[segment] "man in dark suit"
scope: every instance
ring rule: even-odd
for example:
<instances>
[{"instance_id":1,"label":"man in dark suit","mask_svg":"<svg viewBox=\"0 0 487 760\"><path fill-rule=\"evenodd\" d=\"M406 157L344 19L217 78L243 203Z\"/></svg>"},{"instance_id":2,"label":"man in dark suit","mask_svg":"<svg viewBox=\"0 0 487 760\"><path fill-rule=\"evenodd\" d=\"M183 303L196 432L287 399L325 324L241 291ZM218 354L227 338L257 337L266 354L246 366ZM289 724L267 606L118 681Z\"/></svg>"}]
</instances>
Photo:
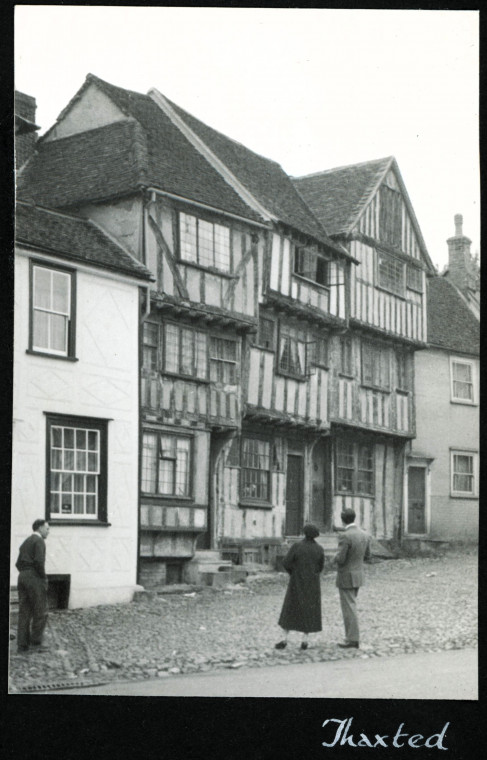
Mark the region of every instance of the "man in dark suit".
<instances>
[{"instance_id":1,"label":"man in dark suit","mask_svg":"<svg viewBox=\"0 0 487 760\"><path fill-rule=\"evenodd\" d=\"M18 584L19 611L18 620L18 635L17 640L19 653L25 653L29 651L48 651L42 644L42 639L47 619L47 589L48 583L45 568L45 559L46 553L45 540L49 532L49 523L44 519L36 519L32 526L33 533L24 541L20 547L16 566L19 571Z\"/></svg>"},{"instance_id":2,"label":"man in dark suit","mask_svg":"<svg viewBox=\"0 0 487 760\"><path fill-rule=\"evenodd\" d=\"M345 529L339 536L338 543L338 550L335 556L334 561L338 567L337 572L336 585L339 590L340 600L345 630L345 642L337 645L343 648L358 648L360 639L356 603L356 599L359 587L363 585L364 581L363 563L370 558L370 536L355 524L356 513L353 509L347 508L342 511L341 516Z\"/></svg>"}]
</instances>

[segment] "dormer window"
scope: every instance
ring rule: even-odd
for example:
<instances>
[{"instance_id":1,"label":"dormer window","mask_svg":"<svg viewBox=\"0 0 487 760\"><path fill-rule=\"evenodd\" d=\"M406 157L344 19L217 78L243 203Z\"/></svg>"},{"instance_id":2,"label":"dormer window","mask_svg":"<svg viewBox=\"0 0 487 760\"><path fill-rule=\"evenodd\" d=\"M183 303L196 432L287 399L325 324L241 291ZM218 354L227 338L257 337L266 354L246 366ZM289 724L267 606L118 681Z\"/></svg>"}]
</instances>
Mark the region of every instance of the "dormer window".
<instances>
[{"instance_id":1,"label":"dormer window","mask_svg":"<svg viewBox=\"0 0 487 760\"><path fill-rule=\"evenodd\" d=\"M328 261L311 248L295 246L294 255L294 274L323 286L328 286Z\"/></svg>"},{"instance_id":2,"label":"dormer window","mask_svg":"<svg viewBox=\"0 0 487 760\"><path fill-rule=\"evenodd\" d=\"M206 268L214 268L228 272L230 268L230 229L223 225L209 221L185 213L179 212L180 258L185 261L192 262Z\"/></svg>"}]
</instances>

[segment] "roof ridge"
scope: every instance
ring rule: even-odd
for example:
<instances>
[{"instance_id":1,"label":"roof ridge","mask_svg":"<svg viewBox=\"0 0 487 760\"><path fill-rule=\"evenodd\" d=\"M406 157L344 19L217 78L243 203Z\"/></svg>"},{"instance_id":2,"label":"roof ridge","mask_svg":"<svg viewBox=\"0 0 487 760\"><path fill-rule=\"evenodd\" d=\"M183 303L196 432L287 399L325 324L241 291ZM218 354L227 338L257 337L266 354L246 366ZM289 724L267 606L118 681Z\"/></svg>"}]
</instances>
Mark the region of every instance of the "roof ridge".
<instances>
[{"instance_id":1,"label":"roof ridge","mask_svg":"<svg viewBox=\"0 0 487 760\"><path fill-rule=\"evenodd\" d=\"M208 144L206 140L199 136L178 112L166 98L156 88L152 88L148 97L157 105L181 132L188 141L203 157L250 209L257 213L265 219L270 220L276 219L276 215L269 211L247 186L229 167Z\"/></svg>"},{"instance_id":2,"label":"roof ridge","mask_svg":"<svg viewBox=\"0 0 487 760\"><path fill-rule=\"evenodd\" d=\"M306 179L319 176L346 169L360 167L368 165L377 164L387 161L395 160L394 156L390 155L379 159L374 159L366 161L344 165L304 175L297 176L291 177L292 181Z\"/></svg>"}]
</instances>

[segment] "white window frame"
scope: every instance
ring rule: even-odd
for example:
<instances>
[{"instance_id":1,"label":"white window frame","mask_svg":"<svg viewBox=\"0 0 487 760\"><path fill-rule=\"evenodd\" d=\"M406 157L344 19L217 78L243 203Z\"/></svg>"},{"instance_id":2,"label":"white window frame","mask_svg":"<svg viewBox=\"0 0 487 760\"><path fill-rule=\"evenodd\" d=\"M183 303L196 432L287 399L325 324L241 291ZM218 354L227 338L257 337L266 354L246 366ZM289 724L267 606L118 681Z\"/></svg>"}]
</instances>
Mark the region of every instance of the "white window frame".
<instances>
[{"instance_id":1,"label":"white window frame","mask_svg":"<svg viewBox=\"0 0 487 760\"><path fill-rule=\"evenodd\" d=\"M479 456L478 451L463 449L456 449L450 448L450 496L457 498L478 498L479 466ZM473 487L471 491L463 491L455 490L454 485L454 480L455 474L466 474L464 473L455 473L455 456L466 456L472 458L472 467Z\"/></svg>"},{"instance_id":2,"label":"white window frame","mask_svg":"<svg viewBox=\"0 0 487 760\"><path fill-rule=\"evenodd\" d=\"M96 419L47 414L46 499L48 520L52 522L101 523L107 523L107 460L108 456L107 441L107 421ZM76 499L82 502L82 512L75 512ZM71 507L71 511L63 505L63 498ZM90 501L94 510L88 511ZM69 442L65 442L69 431ZM94 446L90 445L90 440L95 442ZM57 510L53 509L56 503Z\"/></svg>"},{"instance_id":3,"label":"white window frame","mask_svg":"<svg viewBox=\"0 0 487 760\"><path fill-rule=\"evenodd\" d=\"M477 404L477 379L476 375L477 373L476 362L473 360L466 359L462 357L450 356L450 374L451 396L451 402L453 403L464 404L472 406ZM454 370L454 364L469 366L471 370L471 375L472 397L471 399L462 398L455 396L454 383L455 383Z\"/></svg>"},{"instance_id":4,"label":"white window frame","mask_svg":"<svg viewBox=\"0 0 487 760\"><path fill-rule=\"evenodd\" d=\"M31 324L31 342L30 351L61 357L70 357L73 353L73 338L72 334L73 316L73 291L74 283L72 271L48 265L32 262ZM42 306L36 303L36 284L37 276L42 271L49 273L50 279L50 306ZM67 299L66 310L56 309L53 303L54 299L53 282L54 275L62 278L66 281ZM36 314L46 314L48 321L48 345L37 345L35 341L35 332ZM64 345L63 349L52 348L52 324L53 318L63 318L65 323L64 332Z\"/></svg>"}]
</instances>

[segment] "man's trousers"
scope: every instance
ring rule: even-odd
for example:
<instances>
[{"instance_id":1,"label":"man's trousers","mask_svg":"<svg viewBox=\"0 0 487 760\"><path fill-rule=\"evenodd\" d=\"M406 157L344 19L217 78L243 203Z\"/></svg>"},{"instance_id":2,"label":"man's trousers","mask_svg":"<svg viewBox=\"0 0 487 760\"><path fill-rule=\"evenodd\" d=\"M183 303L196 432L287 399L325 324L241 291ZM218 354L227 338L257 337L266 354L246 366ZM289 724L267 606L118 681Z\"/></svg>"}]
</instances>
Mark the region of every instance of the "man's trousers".
<instances>
[{"instance_id":1,"label":"man's trousers","mask_svg":"<svg viewBox=\"0 0 487 760\"><path fill-rule=\"evenodd\" d=\"M19 613L18 620L18 633L17 642L19 650L26 649L31 645L38 645L42 644L42 639L47 620L47 593L45 581L34 572L29 570L19 572L18 583Z\"/></svg>"},{"instance_id":2,"label":"man's trousers","mask_svg":"<svg viewBox=\"0 0 487 760\"><path fill-rule=\"evenodd\" d=\"M339 588L340 601L344 624L345 632L345 638L346 642L359 642L359 629L356 604L356 599L358 592L358 587L354 588Z\"/></svg>"}]
</instances>

